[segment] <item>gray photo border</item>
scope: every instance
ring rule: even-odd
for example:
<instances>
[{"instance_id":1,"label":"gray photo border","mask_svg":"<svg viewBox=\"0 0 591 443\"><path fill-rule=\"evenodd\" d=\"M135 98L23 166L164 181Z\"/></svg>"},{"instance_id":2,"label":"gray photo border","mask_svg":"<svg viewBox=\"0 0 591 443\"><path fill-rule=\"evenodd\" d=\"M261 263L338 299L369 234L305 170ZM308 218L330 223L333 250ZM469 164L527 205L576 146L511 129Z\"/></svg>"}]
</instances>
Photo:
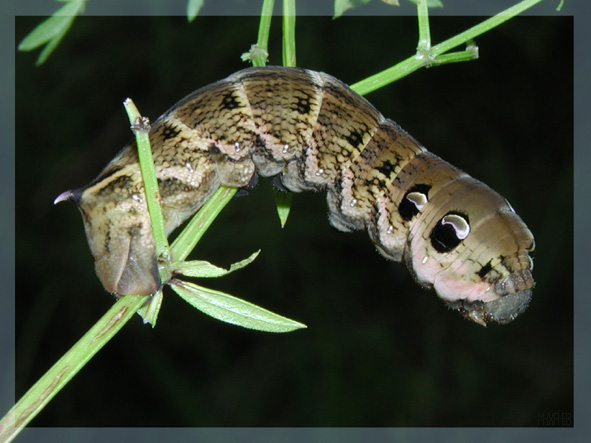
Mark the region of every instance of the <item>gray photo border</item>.
<instances>
[{"instance_id":1,"label":"gray photo border","mask_svg":"<svg viewBox=\"0 0 591 443\"><path fill-rule=\"evenodd\" d=\"M574 250L575 308L575 406L574 428L375 428L286 428L282 429L254 428L50 428L27 428L17 439L21 442L35 441L56 442L70 441L103 442L141 442L198 440L219 442L240 440L273 441L379 441L400 439L406 441L498 441L501 437L505 441L582 441L591 434L589 424L591 416L590 387L590 328L587 319L591 310L591 283L583 277L589 269L591 242L586 228L591 222L590 188L591 180L586 168L591 162L591 151L588 146L591 135L590 87L591 63L589 56L591 33L586 19L591 18L591 5L587 2L566 0L561 13L554 11L560 0L548 0L530 10L529 15L556 15L574 16L574 148L575 246ZM0 346L3 363L0 367L0 407L3 415L14 403L15 309L14 229L15 193L15 46L14 18L20 15L51 15L61 4L47 0L6 0L1 5L0 47L3 64L1 71L1 102L0 137L1 199L4 210L0 213L1 236L0 267L4 289L0 302ZM90 0L85 15L185 15L186 0ZM442 15L491 15L513 4L517 0L485 0L471 2L447 0L443 9L433 12ZM208 0L203 15L259 15L260 1L236 2L229 0ZM298 0L298 15L331 15L331 1ZM376 0L355 13L366 15L392 14L389 9ZM414 6L402 0L402 6L395 15L411 15L415 13Z\"/></svg>"}]
</instances>

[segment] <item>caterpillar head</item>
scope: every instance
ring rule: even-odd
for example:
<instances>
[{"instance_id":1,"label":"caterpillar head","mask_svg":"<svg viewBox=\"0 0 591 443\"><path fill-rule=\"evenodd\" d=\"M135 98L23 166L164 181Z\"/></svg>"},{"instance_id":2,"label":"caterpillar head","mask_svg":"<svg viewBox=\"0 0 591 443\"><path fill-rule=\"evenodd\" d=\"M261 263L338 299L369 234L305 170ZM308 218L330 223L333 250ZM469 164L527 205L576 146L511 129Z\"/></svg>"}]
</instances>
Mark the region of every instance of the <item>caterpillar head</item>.
<instances>
[{"instance_id":1,"label":"caterpillar head","mask_svg":"<svg viewBox=\"0 0 591 443\"><path fill-rule=\"evenodd\" d=\"M438 294L451 308L459 310L465 317L480 324L497 323L501 324L510 322L527 308L531 298L534 281L532 276L535 242L532 234L507 201L485 185L476 181L471 181L459 187L459 194L450 199L448 193L441 191L431 197L422 214L415 221L411 229L405 252L407 264L421 284L435 289Z\"/></svg>"},{"instance_id":2,"label":"caterpillar head","mask_svg":"<svg viewBox=\"0 0 591 443\"><path fill-rule=\"evenodd\" d=\"M149 217L144 199L137 197L143 193L134 193L135 188L131 185L132 175L126 175L116 170L104 173L87 187L72 191L66 191L56 198L55 203L70 200L76 203L82 215L89 246L94 257L96 273L107 292L119 295L133 294L144 295L155 293L161 286L156 258L154 241Z\"/></svg>"}]
</instances>

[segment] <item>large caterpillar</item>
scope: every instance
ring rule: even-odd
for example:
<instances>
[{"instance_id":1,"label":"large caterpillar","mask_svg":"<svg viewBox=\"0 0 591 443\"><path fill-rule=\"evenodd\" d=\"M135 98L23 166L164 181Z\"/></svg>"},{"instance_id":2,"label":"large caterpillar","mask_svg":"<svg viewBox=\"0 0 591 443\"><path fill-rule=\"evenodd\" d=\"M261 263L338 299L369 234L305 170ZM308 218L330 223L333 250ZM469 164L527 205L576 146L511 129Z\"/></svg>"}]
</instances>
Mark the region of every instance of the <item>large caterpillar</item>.
<instances>
[{"instance_id":1,"label":"large caterpillar","mask_svg":"<svg viewBox=\"0 0 591 443\"><path fill-rule=\"evenodd\" d=\"M434 289L447 304L478 324L509 322L526 309L532 296L534 237L504 197L428 151L394 122L385 118L371 104L332 76L304 69L269 67L245 69L192 93L173 106L152 125L150 134L167 235L194 213L221 184L242 188L251 186L258 176L273 177L277 188L294 192L308 190L327 191L330 224L342 231L367 229L378 250L388 259L404 261L419 284ZM89 186L64 193L55 201L73 200L80 208L98 276L107 291L117 294L152 294L161 286L135 143L127 145Z\"/></svg>"}]
</instances>

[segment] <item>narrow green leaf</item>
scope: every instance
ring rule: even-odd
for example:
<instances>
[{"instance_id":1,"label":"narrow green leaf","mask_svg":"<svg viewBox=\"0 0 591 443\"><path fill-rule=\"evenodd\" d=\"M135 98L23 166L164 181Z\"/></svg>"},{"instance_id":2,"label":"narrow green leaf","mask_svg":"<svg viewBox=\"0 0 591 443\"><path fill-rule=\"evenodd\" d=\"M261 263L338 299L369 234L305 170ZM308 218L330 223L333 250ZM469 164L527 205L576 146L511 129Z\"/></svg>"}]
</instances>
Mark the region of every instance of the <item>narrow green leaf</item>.
<instances>
[{"instance_id":1,"label":"narrow green leaf","mask_svg":"<svg viewBox=\"0 0 591 443\"><path fill-rule=\"evenodd\" d=\"M281 226L283 228L287 221L290 212L292 201L292 193L286 192L282 192L278 190L274 189L273 191L278 215L280 220Z\"/></svg>"},{"instance_id":2,"label":"narrow green leaf","mask_svg":"<svg viewBox=\"0 0 591 443\"><path fill-rule=\"evenodd\" d=\"M442 4L441 0L427 0L427 5L430 9L431 8L443 7L443 2ZM416 4L417 2L417 0L409 0L411 3Z\"/></svg>"},{"instance_id":3,"label":"narrow green leaf","mask_svg":"<svg viewBox=\"0 0 591 443\"><path fill-rule=\"evenodd\" d=\"M30 51L39 47L53 39L55 37L61 35L60 39L70 27L77 14L82 10L84 3L79 1L72 1L63 6L50 17L42 22L25 37L18 47L19 51ZM57 41L53 46L57 45Z\"/></svg>"},{"instance_id":4,"label":"narrow green leaf","mask_svg":"<svg viewBox=\"0 0 591 443\"><path fill-rule=\"evenodd\" d=\"M370 0L334 0L334 14L333 18L337 18L343 15L347 10L369 3Z\"/></svg>"},{"instance_id":5,"label":"narrow green leaf","mask_svg":"<svg viewBox=\"0 0 591 443\"><path fill-rule=\"evenodd\" d=\"M157 318L160 310L163 297L163 293L161 289L154 294L150 297L146 304L136 311L143 319L144 324L149 324L153 327L156 327Z\"/></svg>"},{"instance_id":6,"label":"narrow green leaf","mask_svg":"<svg viewBox=\"0 0 591 443\"><path fill-rule=\"evenodd\" d=\"M395 6L399 6L399 1L397 0L383 0L381 1L389 5Z\"/></svg>"},{"instance_id":7,"label":"narrow green leaf","mask_svg":"<svg viewBox=\"0 0 591 443\"><path fill-rule=\"evenodd\" d=\"M247 328L269 332L288 332L307 327L298 322L278 315L245 301L224 293L201 287L192 283L176 280L172 280L171 286L175 292L191 305L204 313L222 321Z\"/></svg>"},{"instance_id":8,"label":"narrow green leaf","mask_svg":"<svg viewBox=\"0 0 591 443\"><path fill-rule=\"evenodd\" d=\"M191 22L196 18L204 3L204 0L188 0L187 9L187 17L189 22Z\"/></svg>"},{"instance_id":9,"label":"narrow green leaf","mask_svg":"<svg viewBox=\"0 0 591 443\"><path fill-rule=\"evenodd\" d=\"M227 274L231 271L214 265L209 262L201 260L191 260L172 264L171 267L175 273L189 277L206 278L216 278Z\"/></svg>"},{"instance_id":10,"label":"narrow green leaf","mask_svg":"<svg viewBox=\"0 0 591 443\"><path fill-rule=\"evenodd\" d=\"M68 28L65 28L62 33L57 35L48 42L48 43L43 49L37 59L35 64L38 66L42 65L49 57L55 49L67 32Z\"/></svg>"},{"instance_id":11,"label":"narrow green leaf","mask_svg":"<svg viewBox=\"0 0 591 443\"><path fill-rule=\"evenodd\" d=\"M256 259L260 252L260 249L247 258L231 265L229 269L218 267L206 261L197 260L187 261L172 264L171 267L175 272L189 277L206 278L215 278L223 276L246 266Z\"/></svg>"},{"instance_id":12,"label":"narrow green leaf","mask_svg":"<svg viewBox=\"0 0 591 443\"><path fill-rule=\"evenodd\" d=\"M556 11L560 12L563 6L564 2L564 0L560 0L560 2L556 9Z\"/></svg>"}]
</instances>

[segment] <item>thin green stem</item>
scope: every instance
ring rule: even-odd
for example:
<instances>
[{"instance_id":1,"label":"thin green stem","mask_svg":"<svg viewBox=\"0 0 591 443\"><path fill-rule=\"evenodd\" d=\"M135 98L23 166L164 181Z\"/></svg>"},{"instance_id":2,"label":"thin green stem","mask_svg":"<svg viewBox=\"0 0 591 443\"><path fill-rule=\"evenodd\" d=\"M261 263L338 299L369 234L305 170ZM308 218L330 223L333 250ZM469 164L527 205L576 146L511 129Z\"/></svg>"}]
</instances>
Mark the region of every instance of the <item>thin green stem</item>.
<instances>
[{"instance_id":1,"label":"thin green stem","mask_svg":"<svg viewBox=\"0 0 591 443\"><path fill-rule=\"evenodd\" d=\"M469 61L478 58L478 48L474 45L468 45L465 51L460 51L443 54L439 56L433 61L433 65L438 65L451 63L458 62Z\"/></svg>"},{"instance_id":2,"label":"thin green stem","mask_svg":"<svg viewBox=\"0 0 591 443\"><path fill-rule=\"evenodd\" d=\"M387 69L352 85L351 88L361 95L367 94L391 83L425 66L429 66L433 64L439 64L438 57L444 53L458 46L467 42L497 26L542 1L543 0L525 0L512 7L453 37L431 48L428 58L423 54L418 53ZM456 56L452 61L459 61Z\"/></svg>"},{"instance_id":3,"label":"thin green stem","mask_svg":"<svg viewBox=\"0 0 591 443\"><path fill-rule=\"evenodd\" d=\"M350 86L352 90L361 95L365 95L383 87L415 71L424 66L424 62L413 55L392 67L373 75Z\"/></svg>"},{"instance_id":4,"label":"thin green stem","mask_svg":"<svg viewBox=\"0 0 591 443\"><path fill-rule=\"evenodd\" d=\"M425 54L429 52L431 48L431 42L429 21L428 12L427 0L418 0L417 3L418 28L419 30L419 39L417 47L417 51Z\"/></svg>"},{"instance_id":5,"label":"thin green stem","mask_svg":"<svg viewBox=\"0 0 591 443\"><path fill-rule=\"evenodd\" d=\"M295 31L296 15L295 0L283 0L283 55L283 66L292 67L296 67L296 54Z\"/></svg>"},{"instance_id":6,"label":"thin green stem","mask_svg":"<svg viewBox=\"0 0 591 443\"><path fill-rule=\"evenodd\" d=\"M0 441L4 443L12 441L18 434L79 371L132 317L135 313L147 300L148 296L127 295L120 298L94 326L48 371L44 374L0 421Z\"/></svg>"},{"instance_id":7,"label":"thin green stem","mask_svg":"<svg viewBox=\"0 0 591 443\"><path fill-rule=\"evenodd\" d=\"M156 256L169 259L169 248L164 225L164 220L160 203L160 196L149 138L149 131L150 129L149 120L141 115L132 100L128 98L125 100L124 105L134 132L135 133L139 160L145 192L145 196L150 218L155 242Z\"/></svg>"},{"instance_id":8,"label":"thin green stem","mask_svg":"<svg viewBox=\"0 0 591 443\"><path fill-rule=\"evenodd\" d=\"M273 13L274 4L274 0L264 0L263 2L260 20L257 40L257 44L252 46L250 52L250 58L253 66L265 66L267 61L268 53L268 43Z\"/></svg>"},{"instance_id":9,"label":"thin green stem","mask_svg":"<svg viewBox=\"0 0 591 443\"><path fill-rule=\"evenodd\" d=\"M264 0L262 6L261 17L258 34L257 43L261 48L267 49L273 12L274 6L274 0Z\"/></svg>"},{"instance_id":10,"label":"thin green stem","mask_svg":"<svg viewBox=\"0 0 591 443\"><path fill-rule=\"evenodd\" d=\"M475 37L484 33L527 10L543 0L524 0L519 3L505 10L475 26L437 45L432 47L432 54L435 56L442 54L454 48L475 38Z\"/></svg>"}]
</instances>

